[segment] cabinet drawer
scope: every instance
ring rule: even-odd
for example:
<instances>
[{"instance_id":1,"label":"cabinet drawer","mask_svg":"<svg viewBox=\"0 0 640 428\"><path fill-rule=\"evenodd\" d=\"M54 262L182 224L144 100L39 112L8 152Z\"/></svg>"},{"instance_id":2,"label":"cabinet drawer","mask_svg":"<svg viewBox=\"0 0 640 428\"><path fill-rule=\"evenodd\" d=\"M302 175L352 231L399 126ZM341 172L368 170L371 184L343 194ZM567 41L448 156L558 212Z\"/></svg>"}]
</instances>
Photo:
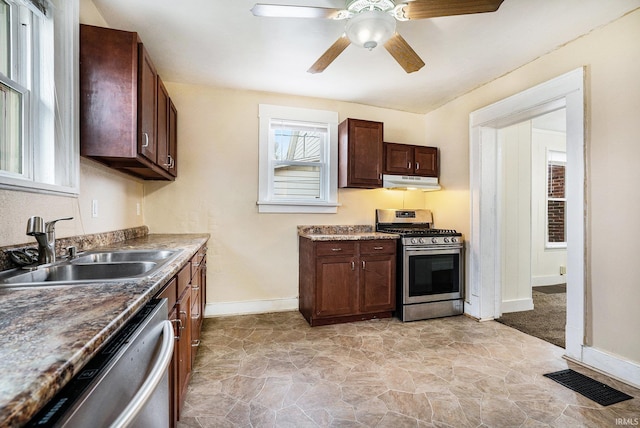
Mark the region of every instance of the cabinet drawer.
<instances>
[{"instance_id":1,"label":"cabinet drawer","mask_svg":"<svg viewBox=\"0 0 640 428\"><path fill-rule=\"evenodd\" d=\"M167 298L168 302L168 309L170 313L172 309L175 306L177 298L177 279L174 277L163 289L157 296L158 299Z\"/></svg>"},{"instance_id":2,"label":"cabinet drawer","mask_svg":"<svg viewBox=\"0 0 640 428\"><path fill-rule=\"evenodd\" d=\"M191 277L190 274L191 272L190 267L191 263L189 261L180 271L177 276L177 291L178 299L183 294L185 289L190 285L190 281Z\"/></svg>"},{"instance_id":3,"label":"cabinet drawer","mask_svg":"<svg viewBox=\"0 0 640 428\"><path fill-rule=\"evenodd\" d=\"M360 241L360 254L394 254L396 247L396 240L374 240L370 241Z\"/></svg>"},{"instance_id":4,"label":"cabinet drawer","mask_svg":"<svg viewBox=\"0 0 640 428\"><path fill-rule=\"evenodd\" d=\"M317 243L316 252L317 256L344 255L354 255L356 251L356 241L327 241Z\"/></svg>"}]
</instances>

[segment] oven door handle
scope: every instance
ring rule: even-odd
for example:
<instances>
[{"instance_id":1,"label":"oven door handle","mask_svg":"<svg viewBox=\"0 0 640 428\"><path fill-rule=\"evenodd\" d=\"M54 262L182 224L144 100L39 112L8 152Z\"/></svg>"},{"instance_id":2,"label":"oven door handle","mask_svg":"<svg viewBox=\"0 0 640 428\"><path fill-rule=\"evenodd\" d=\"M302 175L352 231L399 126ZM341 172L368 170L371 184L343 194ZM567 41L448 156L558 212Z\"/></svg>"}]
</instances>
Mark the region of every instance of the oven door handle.
<instances>
[{"instance_id":1,"label":"oven door handle","mask_svg":"<svg viewBox=\"0 0 640 428\"><path fill-rule=\"evenodd\" d=\"M460 254L464 251L462 246L439 246L430 248L405 247L404 251L407 256L429 255L448 254Z\"/></svg>"}]
</instances>

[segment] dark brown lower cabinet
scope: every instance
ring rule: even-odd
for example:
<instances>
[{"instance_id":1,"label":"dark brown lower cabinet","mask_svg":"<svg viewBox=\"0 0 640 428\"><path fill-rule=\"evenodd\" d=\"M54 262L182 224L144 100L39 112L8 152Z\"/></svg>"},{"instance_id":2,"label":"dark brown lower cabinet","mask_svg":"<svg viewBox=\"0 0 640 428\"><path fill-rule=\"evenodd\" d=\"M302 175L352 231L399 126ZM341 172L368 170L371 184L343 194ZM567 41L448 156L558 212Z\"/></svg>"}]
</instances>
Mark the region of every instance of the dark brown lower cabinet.
<instances>
[{"instance_id":1,"label":"dark brown lower cabinet","mask_svg":"<svg viewBox=\"0 0 640 428\"><path fill-rule=\"evenodd\" d=\"M187 263L181 269L155 297L160 298L167 298L169 311L168 319L173 323L176 342L172 359L169 370L170 403L169 401L171 428L176 427L182 413L194 360L198 349L200 333L204 313L206 277L206 247L203 246L195 256Z\"/></svg>"},{"instance_id":2,"label":"dark brown lower cabinet","mask_svg":"<svg viewBox=\"0 0 640 428\"><path fill-rule=\"evenodd\" d=\"M391 317L395 307L395 286L396 240L330 241L316 241L300 236L299 285L299 310L311 326L315 326L375 318Z\"/></svg>"}]
</instances>

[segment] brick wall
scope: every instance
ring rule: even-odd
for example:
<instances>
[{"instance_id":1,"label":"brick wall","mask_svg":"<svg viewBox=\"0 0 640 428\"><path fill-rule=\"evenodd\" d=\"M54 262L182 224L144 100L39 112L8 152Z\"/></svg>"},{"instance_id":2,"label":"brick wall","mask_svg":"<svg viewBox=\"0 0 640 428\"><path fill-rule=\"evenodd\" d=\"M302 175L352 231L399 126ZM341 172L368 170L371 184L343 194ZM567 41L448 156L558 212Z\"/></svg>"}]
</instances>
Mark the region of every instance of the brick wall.
<instances>
[{"instance_id":1,"label":"brick wall","mask_svg":"<svg viewBox=\"0 0 640 428\"><path fill-rule=\"evenodd\" d=\"M549 200L547 209L548 221L548 242L566 242L565 233L565 208L566 202L557 200ZM565 198L565 166L550 164L548 172L548 198Z\"/></svg>"}]
</instances>

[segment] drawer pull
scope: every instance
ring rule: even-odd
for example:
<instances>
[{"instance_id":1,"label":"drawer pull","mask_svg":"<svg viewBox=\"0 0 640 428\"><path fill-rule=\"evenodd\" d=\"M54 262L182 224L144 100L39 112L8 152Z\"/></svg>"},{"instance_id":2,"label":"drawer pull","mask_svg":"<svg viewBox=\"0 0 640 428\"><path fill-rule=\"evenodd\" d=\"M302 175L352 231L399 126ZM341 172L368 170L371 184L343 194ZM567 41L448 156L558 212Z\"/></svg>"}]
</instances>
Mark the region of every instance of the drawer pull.
<instances>
[{"instance_id":1,"label":"drawer pull","mask_svg":"<svg viewBox=\"0 0 640 428\"><path fill-rule=\"evenodd\" d=\"M385 248L382 246L378 246L374 247L374 250L382 250Z\"/></svg>"},{"instance_id":2,"label":"drawer pull","mask_svg":"<svg viewBox=\"0 0 640 428\"><path fill-rule=\"evenodd\" d=\"M199 347L201 342L199 339L197 340L192 341L192 342L191 346L194 347Z\"/></svg>"},{"instance_id":3,"label":"drawer pull","mask_svg":"<svg viewBox=\"0 0 640 428\"><path fill-rule=\"evenodd\" d=\"M342 251L342 248L332 248L331 250L334 252Z\"/></svg>"}]
</instances>

